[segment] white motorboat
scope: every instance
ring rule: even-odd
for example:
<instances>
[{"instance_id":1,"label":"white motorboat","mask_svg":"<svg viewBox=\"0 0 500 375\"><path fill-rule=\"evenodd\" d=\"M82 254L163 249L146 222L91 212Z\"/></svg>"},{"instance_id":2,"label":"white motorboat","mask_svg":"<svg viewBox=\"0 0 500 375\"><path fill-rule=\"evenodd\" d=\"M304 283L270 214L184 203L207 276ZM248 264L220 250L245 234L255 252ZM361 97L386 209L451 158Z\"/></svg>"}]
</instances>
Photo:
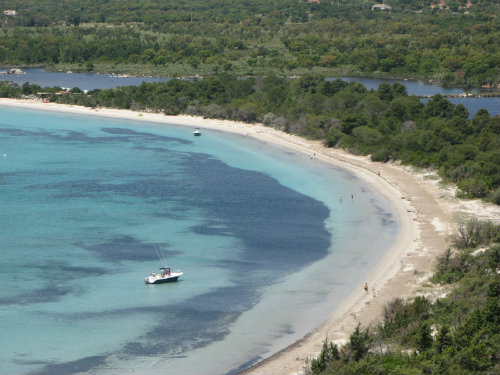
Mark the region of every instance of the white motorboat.
<instances>
[{"instance_id":1,"label":"white motorboat","mask_svg":"<svg viewBox=\"0 0 500 375\"><path fill-rule=\"evenodd\" d=\"M169 267L161 267L159 272L157 275L154 271L150 276L145 277L145 283L148 284L158 284L178 281L178 278L184 274L180 271L172 272Z\"/></svg>"},{"instance_id":2,"label":"white motorboat","mask_svg":"<svg viewBox=\"0 0 500 375\"><path fill-rule=\"evenodd\" d=\"M152 272L150 276L146 276L144 280L146 284L158 284L172 282L176 282L179 277L183 275L183 272L178 270L174 272L171 271L170 267L166 266L159 268L159 273ZM162 249L158 249L154 248L159 258L162 263L167 264L165 256Z\"/></svg>"},{"instance_id":3,"label":"white motorboat","mask_svg":"<svg viewBox=\"0 0 500 375\"><path fill-rule=\"evenodd\" d=\"M193 132L193 135L196 136L201 136L201 133L200 128L195 128Z\"/></svg>"}]
</instances>

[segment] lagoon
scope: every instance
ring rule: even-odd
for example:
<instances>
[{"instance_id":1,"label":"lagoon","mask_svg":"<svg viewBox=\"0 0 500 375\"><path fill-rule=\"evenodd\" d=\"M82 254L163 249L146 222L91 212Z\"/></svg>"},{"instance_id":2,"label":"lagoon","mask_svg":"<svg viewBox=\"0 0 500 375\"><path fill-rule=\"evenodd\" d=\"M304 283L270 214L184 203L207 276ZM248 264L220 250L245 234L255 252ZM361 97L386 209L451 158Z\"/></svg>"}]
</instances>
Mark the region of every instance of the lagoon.
<instances>
[{"instance_id":1,"label":"lagoon","mask_svg":"<svg viewBox=\"0 0 500 375\"><path fill-rule=\"evenodd\" d=\"M121 86L135 86L139 85L143 82L167 82L171 78L163 77L127 77L108 74L82 73L72 73L54 72L46 71L41 68L28 68L23 70L26 74L17 75L7 74L0 75L0 80L7 81L12 81L21 85L27 82L40 85L42 87L52 87L56 86L66 88L78 87L83 90L88 90L114 88ZM461 88L445 88L429 82L394 79L364 78L352 77L342 77L343 80L348 81L361 82L368 90L372 89L376 90L381 83L393 84L395 82L399 82L405 86L409 95L425 96L438 94L445 95L459 95L465 91ZM481 108L487 109L491 116L500 115L500 97L494 97L492 98L454 98L448 99L455 104L460 103L465 105L468 109L471 117ZM472 93L488 93L492 90L473 89Z\"/></svg>"},{"instance_id":2,"label":"lagoon","mask_svg":"<svg viewBox=\"0 0 500 375\"><path fill-rule=\"evenodd\" d=\"M42 87L53 87L72 88L77 87L83 90L88 90L114 88L121 86L137 86L144 82L167 82L171 78L153 77L131 77L109 74L87 73L71 73L47 71L42 68L27 68L22 70L26 74L6 74L0 75L0 80L5 81L12 81L20 85L28 82L32 84L36 84Z\"/></svg>"}]
</instances>

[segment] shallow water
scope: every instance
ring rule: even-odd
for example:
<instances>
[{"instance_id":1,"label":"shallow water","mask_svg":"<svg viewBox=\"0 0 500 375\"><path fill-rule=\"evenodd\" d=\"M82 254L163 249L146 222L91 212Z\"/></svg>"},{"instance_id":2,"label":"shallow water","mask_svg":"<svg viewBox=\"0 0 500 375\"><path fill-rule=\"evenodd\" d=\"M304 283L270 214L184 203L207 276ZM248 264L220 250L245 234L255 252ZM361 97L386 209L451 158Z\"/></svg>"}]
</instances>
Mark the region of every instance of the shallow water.
<instances>
[{"instance_id":1,"label":"shallow water","mask_svg":"<svg viewBox=\"0 0 500 375\"><path fill-rule=\"evenodd\" d=\"M398 228L391 207L371 188L350 173L295 153L244 137L204 130L202 137L193 137L189 128L0 107L0 224L2 239L0 246L0 352L1 374L142 373L153 370L181 374L218 374L235 372L297 340L322 321L340 301L362 282L393 241ZM142 279L161 265L154 247L164 250L170 266L186 273L178 283L146 286Z\"/></svg>"}]
</instances>

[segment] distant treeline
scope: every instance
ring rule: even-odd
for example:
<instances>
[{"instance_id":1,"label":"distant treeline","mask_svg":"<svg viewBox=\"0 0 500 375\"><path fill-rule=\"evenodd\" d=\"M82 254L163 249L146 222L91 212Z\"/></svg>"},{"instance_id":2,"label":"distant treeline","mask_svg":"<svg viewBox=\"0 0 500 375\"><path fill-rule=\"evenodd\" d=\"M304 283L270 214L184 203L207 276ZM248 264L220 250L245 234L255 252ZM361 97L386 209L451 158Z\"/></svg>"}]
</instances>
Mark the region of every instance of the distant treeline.
<instances>
[{"instance_id":1,"label":"distant treeline","mask_svg":"<svg viewBox=\"0 0 500 375\"><path fill-rule=\"evenodd\" d=\"M414 96L408 96L404 85L397 83L391 85L384 83L376 90L367 90L362 84L337 80L330 81L319 75L310 75L290 80L271 75L264 78L239 79L233 75L221 74L206 79L193 81L174 79L164 83L143 83L139 86L120 87L115 89L96 90L85 94L75 87L70 94L56 95L57 88L42 90L53 92L49 100L69 104L76 104L91 107L110 107L146 111L164 112L169 115L184 114L249 122L260 122L272 127L309 138L322 140L327 147L340 147L356 154L371 155L372 160L384 162L394 160L420 167L434 167L445 180L457 183L460 197L488 199L500 205L500 116L491 117L486 110L479 110L471 120L468 110L461 104L455 106L441 96L436 94L426 105ZM40 87L28 83L20 87L0 81L0 97L13 97L35 94L40 91Z\"/></svg>"},{"instance_id":2,"label":"distant treeline","mask_svg":"<svg viewBox=\"0 0 500 375\"><path fill-rule=\"evenodd\" d=\"M209 2L202 0L157 1L151 0L67 0L63 2L44 0L12 0L3 2L3 7L17 10L17 16L0 16L0 65L38 64L63 66L70 65L72 70L128 71L132 74L139 64L145 71L174 76L200 74L204 76L224 71L242 75L260 75L265 70L284 75L302 74L306 71L327 72L341 69L354 74L434 78L451 85L476 86L487 83L497 83L500 79L500 15L497 1L466 0L448 0L440 6L434 6L430 0L389 0L392 12L372 11L370 6L376 2L324 0L319 4L296 0L214 0Z\"/></svg>"},{"instance_id":3,"label":"distant treeline","mask_svg":"<svg viewBox=\"0 0 500 375\"><path fill-rule=\"evenodd\" d=\"M438 261L437 269L431 280L435 286L449 291L447 295L434 301L422 296L406 301L397 298L385 308L382 324L369 328L357 327L346 345L339 347L332 343L325 342L320 355L309 363L308 375L400 375L423 374L458 375L481 375L498 374L500 370L500 274L500 226L491 224L472 221L462 226L454 244Z\"/></svg>"}]
</instances>

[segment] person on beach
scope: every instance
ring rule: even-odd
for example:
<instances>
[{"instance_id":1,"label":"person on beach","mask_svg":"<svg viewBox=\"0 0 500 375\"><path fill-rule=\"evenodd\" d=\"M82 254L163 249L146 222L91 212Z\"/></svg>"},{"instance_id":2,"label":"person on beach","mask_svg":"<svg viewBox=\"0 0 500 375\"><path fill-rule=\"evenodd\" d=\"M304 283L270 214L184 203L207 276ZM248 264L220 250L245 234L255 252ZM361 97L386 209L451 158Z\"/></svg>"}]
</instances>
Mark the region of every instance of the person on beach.
<instances>
[{"instance_id":1,"label":"person on beach","mask_svg":"<svg viewBox=\"0 0 500 375\"><path fill-rule=\"evenodd\" d=\"M369 288L367 283L365 283L364 289L367 294L368 292L368 290Z\"/></svg>"}]
</instances>

